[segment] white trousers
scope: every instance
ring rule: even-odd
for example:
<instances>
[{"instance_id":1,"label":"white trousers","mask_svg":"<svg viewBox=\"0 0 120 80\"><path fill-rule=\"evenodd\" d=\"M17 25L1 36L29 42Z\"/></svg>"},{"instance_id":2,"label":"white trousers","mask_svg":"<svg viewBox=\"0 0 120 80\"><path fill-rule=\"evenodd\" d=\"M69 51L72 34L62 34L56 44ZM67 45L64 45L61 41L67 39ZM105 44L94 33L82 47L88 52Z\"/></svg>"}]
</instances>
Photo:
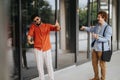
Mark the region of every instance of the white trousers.
<instances>
[{"instance_id":1,"label":"white trousers","mask_svg":"<svg viewBox=\"0 0 120 80\"><path fill-rule=\"evenodd\" d=\"M52 62L51 50L45 51L43 52L42 50L34 49L35 53L36 63L37 61L37 66L39 74L39 79L41 80L45 80L44 73L44 60L46 65L47 66L48 74L50 80L54 80L54 73L53 69Z\"/></svg>"}]
</instances>

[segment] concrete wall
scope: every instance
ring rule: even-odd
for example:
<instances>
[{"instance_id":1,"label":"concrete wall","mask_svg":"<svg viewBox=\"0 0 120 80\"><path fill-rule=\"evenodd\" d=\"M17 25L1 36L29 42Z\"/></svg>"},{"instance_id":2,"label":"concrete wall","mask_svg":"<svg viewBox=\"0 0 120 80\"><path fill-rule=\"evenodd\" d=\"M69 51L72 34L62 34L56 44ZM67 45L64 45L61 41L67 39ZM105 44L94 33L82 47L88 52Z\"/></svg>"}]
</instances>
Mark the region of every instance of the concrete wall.
<instances>
[{"instance_id":1,"label":"concrete wall","mask_svg":"<svg viewBox=\"0 0 120 80\"><path fill-rule=\"evenodd\" d=\"M61 49L65 50L66 48L66 34L65 36L66 27L65 29L66 25L65 14L65 1L64 0L60 0L60 23L61 27L60 36L60 49Z\"/></svg>"}]
</instances>

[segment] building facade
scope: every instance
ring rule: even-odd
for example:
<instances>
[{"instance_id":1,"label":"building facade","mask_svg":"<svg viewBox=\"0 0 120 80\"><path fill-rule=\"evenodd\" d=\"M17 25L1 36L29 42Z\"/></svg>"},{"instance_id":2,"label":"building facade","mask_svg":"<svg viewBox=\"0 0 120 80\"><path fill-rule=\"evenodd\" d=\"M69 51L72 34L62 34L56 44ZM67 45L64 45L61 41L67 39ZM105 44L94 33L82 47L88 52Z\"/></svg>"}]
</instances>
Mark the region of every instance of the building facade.
<instances>
[{"instance_id":1,"label":"building facade","mask_svg":"<svg viewBox=\"0 0 120 80\"><path fill-rule=\"evenodd\" d=\"M61 32L51 32L50 39L51 39L53 60L54 70L57 70L65 68L74 65L79 65L88 61L91 60L91 49L90 45L91 41L91 36L90 34L86 32L80 31L80 27L83 25L88 26L94 25L96 24L97 12L101 10L107 11L108 15L108 22L111 26L113 30L112 41L112 47L113 51L119 50L120 48L120 20L120 15L119 17L120 11L120 1L118 0L85 0L85 2L82 1L84 0L12 0L10 1L9 12L9 23L10 27L9 27L11 32L10 36L12 39L12 55L14 66L14 72L17 72L18 78L22 80L28 80L38 76L36 65L34 58L33 51L33 45L28 45L26 39L27 31L29 30L29 26L31 22L30 18L33 13L37 13L41 15L43 22L48 23L54 24L56 20L58 20L60 24L61 28ZM28 67L27 69L24 67ZM46 67L45 70L46 72Z\"/></svg>"}]
</instances>

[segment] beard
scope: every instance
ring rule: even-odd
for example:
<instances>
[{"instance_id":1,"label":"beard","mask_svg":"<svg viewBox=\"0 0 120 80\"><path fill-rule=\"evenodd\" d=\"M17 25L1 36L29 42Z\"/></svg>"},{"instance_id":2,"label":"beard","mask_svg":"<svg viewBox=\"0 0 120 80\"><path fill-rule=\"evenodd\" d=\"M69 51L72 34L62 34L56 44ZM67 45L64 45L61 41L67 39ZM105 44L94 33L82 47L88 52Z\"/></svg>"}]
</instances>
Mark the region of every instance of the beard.
<instances>
[{"instance_id":1,"label":"beard","mask_svg":"<svg viewBox=\"0 0 120 80\"><path fill-rule=\"evenodd\" d=\"M38 26L41 25L41 22L35 24Z\"/></svg>"}]
</instances>

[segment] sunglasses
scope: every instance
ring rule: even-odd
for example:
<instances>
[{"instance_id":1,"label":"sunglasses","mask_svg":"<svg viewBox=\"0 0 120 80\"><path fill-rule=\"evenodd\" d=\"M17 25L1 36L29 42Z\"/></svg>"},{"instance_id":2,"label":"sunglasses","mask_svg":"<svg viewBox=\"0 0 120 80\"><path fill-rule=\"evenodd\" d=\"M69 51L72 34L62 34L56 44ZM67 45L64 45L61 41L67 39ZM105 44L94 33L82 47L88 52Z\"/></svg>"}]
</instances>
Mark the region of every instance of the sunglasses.
<instances>
[{"instance_id":1,"label":"sunglasses","mask_svg":"<svg viewBox=\"0 0 120 80\"><path fill-rule=\"evenodd\" d=\"M34 20L34 22L36 22L40 19L36 18L38 19Z\"/></svg>"}]
</instances>

